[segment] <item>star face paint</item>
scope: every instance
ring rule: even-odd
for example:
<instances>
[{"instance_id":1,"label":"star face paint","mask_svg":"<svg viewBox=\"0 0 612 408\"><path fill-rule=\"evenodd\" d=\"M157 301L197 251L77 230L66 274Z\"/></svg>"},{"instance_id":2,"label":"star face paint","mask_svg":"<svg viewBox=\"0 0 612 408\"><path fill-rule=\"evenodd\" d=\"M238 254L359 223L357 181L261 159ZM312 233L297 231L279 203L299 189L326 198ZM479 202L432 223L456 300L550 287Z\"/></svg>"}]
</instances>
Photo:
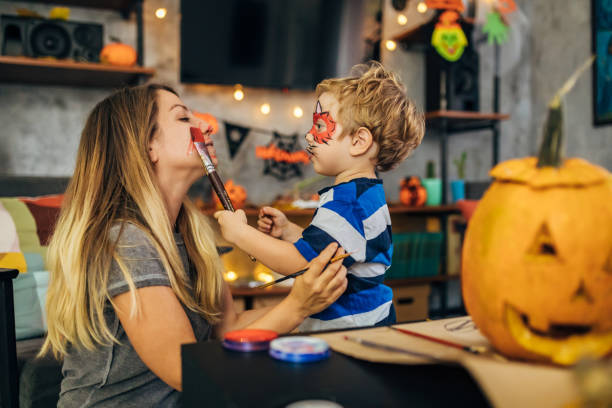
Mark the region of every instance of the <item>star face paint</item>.
<instances>
[{"instance_id":1,"label":"star face paint","mask_svg":"<svg viewBox=\"0 0 612 408\"><path fill-rule=\"evenodd\" d=\"M313 114L313 126L309 132L313 137L315 142L319 144L325 143L326 145L329 140L331 140L334 134L336 126L336 123L331 116L329 112L323 112L319 101L317 101L315 111Z\"/></svg>"}]
</instances>

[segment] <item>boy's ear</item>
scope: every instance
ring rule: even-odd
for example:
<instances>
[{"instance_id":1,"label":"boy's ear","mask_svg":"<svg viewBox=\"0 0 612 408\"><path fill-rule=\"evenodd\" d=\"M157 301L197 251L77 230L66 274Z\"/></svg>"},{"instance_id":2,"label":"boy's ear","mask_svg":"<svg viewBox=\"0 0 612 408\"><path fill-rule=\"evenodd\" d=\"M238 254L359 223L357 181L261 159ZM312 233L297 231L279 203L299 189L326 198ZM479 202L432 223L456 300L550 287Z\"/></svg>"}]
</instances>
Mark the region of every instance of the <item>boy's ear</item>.
<instances>
[{"instance_id":1,"label":"boy's ear","mask_svg":"<svg viewBox=\"0 0 612 408\"><path fill-rule=\"evenodd\" d=\"M350 154L354 156L359 156L367 153L374 144L373 137L371 133L368 129L364 127L360 127L351 137L351 143Z\"/></svg>"}]
</instances>

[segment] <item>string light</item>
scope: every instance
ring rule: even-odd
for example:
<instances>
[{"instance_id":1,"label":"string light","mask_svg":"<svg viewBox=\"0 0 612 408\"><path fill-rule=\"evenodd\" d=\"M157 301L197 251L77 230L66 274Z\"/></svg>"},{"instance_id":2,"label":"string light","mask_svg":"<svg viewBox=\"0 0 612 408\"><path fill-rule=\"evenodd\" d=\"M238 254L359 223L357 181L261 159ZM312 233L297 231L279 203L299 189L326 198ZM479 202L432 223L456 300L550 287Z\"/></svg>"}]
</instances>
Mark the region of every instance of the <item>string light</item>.
<instances>
[{"instance_id":1,"label":"string light","mask_svg":"<svg viewBox=\"0 0 612 408\"><path fill-rule=\"evenodd\" d=\"M265 103L260 106L260 110L262 114L267 115L270 113L271 109L271 108L270 104L266 103Z\"/></svg>"},{"instance_id":2,"label":"string light","mask_svg":"<svg viewBox=\"0 0 612 408\"><path fill-rule=\"evenodd\" d=\"M386 48L390 51L394 51L395 50L397 46L396 42L391 40L387 40L385 43Z\"/></svg>"},{"instance_id":3,"label":"string light","mask_svg":"<svg viewBox=\"0 0 612 408\"><path fill-rule=\"evenodd\" d=\"M259 272L256 277L256 280L266 283L270 282L274 280L274 277L270 274L266 272Z\"/></svg>"},{"instance_id":4,"label":"string light","mask_svg":"<svg viewBox=\"0 0 612 408\"><path fill-rule=\"evenodd\" d=\"M406 25L408 21L407 17L403 14L399 14L397 17L397 23L400 25Z\"/></svg>"},{"instance_id":5,"label":"string light","mask_svg":"<svg viewBox=\"0 0 612 408\"><path fill-rule=\"evenodd\" d=\"M242 101L244 98L244 92L241 85L237 84L239 85L236 85L233 94L233 96L236 101Z\"/></svg>"},{"instance_id":6,"label":"string light","mask_svg":"<svg viewBox=\"0 0 612 408\"><path fill-rule=\"evenodd\" d=\"M163 19L165 18L167 14L167 10L164 8L158 8L155 12L155 16L159 19Z\"/></svg>"},{"instance_id":7,"label":"string light","mask_svg":"<svg viewBox=\"0 0 612 408\"><path fill-rule=\"evenodd\" d=\"M303 109L301 107L297 106L295 106L293 110L293 115L297 118L301 118L303 115Z\"/></svg>"},{"instance_id":8,"label":"string light","mask_svg":"<svg viewBox=\"0 0 612 408\"><path fill-rule=\"evenodd\" d=\"M228 281L235 281L238 277L238 275L233 271L227 271L224 275L225 280Z\"/></svg>"},{"instance_id":9,"label":"string light","mask_svg":"<svg viewBox=\"0 0 612 408\"><path fill-rule=\"evenodd\" d=\"M418 3L417 7L417 11L422 14L426 12L427 12L428 8L425 2L423 1L422 1Z\"/></svg>"}]
</instances>

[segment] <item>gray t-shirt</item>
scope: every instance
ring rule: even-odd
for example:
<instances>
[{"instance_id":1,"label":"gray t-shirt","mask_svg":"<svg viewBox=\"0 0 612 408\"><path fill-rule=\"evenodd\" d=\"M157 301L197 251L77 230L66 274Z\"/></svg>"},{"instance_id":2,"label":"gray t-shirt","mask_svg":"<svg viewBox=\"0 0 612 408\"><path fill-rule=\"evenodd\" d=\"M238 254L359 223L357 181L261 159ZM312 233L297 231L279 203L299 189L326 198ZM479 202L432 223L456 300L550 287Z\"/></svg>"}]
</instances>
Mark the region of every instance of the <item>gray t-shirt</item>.
<instances>
[{"instance_id":1,"label":"gray t-shirt","mask_svg":"<svg viewBox=\"0 0 612 408\"><path fill-rule=\"evenodd\" d=\"M69 346L62 368L63 378L58 407L81 407L85 406L108 407L174 407L179 405L180 393L166 384L149 369L139 357L130 342L112 306L107 302L105 317L109 328L120 343L107 346L99 346L93 351ZM145 233L133 224L125 224L118 245L118 250L137 288L152 286L171 286L168 276L156 250ZM127 292L129 288L116 262L113 261L109 277L108 287L111 297ZM204 318L184 307L198 341L208 340L211 334L211 326ZM193 278L195 271L188 259L186 249L181 235L176 232L174 237L184 266ZM111 228L111 239L116 239L120 226L116 225Z\"/></svg>"}]
</instances>

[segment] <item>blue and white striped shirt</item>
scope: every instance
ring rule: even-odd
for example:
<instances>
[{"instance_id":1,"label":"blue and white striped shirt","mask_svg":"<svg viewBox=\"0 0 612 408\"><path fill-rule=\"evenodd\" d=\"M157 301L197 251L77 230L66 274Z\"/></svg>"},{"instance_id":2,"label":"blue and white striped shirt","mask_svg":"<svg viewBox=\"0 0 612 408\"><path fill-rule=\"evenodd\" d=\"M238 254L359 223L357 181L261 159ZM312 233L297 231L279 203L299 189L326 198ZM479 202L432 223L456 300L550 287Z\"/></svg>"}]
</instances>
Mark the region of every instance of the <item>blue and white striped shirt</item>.
<instances>
[{"instance_id":1,"label":"blue and white striped shirt","mask_svg":"<svg viewBox=\"0 0 612 408\"><path fill-rule=\"evenodd\" d=\"M320 198L318 207L309 226L304 230L301 238L293 244L306 260L310 261L332 242L337 242L352 255L344 259L343 263L347 268L348 287L342 296L325 310L309 317L299 327L299 331L310 331L374 325L389 316L392 299L392 290L383 283L385 272L391 263L393 249L390 217L381 179L359 178L326 188L319 192Z\"/></svg>"}]
</instances>

